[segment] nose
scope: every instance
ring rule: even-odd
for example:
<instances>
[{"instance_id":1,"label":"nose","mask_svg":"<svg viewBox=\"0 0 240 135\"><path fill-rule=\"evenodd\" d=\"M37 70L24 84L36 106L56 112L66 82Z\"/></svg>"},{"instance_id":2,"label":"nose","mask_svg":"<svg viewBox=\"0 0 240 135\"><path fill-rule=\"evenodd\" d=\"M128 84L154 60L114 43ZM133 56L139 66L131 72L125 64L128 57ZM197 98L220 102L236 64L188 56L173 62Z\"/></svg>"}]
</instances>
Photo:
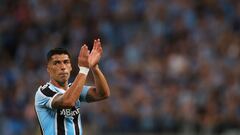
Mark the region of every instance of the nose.
<instances>
[{"instance_id":1,"label":"nose","mask_svg":"<svg viewBox=\"0 0 240 135\"><path fill-rule=\"evenodd\" d=\"M61 63L60 68L61 70L65 70L66 69L66 65L63 63Z\"/></svg>"}]
</instances>

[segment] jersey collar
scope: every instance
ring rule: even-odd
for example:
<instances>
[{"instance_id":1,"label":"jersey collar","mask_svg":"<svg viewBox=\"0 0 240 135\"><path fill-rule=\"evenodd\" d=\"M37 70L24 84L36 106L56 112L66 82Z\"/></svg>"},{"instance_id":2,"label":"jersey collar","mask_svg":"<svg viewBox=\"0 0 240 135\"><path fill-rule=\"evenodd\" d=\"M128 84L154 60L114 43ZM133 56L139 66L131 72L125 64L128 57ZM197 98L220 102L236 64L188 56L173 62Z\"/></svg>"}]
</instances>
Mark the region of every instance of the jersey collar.
<instances>
[{"instance_id":1,"label":"jersey collar","mask_svg":"<svg viewBox=\"0 0 240 135\"><path fill-rule=\"evenodd\" d=\"M62 89L57 87L50 82L48 82L49 86L49 88L53 90L61 93L65 93L65 90Z\"/></svg>"}]
</instances>

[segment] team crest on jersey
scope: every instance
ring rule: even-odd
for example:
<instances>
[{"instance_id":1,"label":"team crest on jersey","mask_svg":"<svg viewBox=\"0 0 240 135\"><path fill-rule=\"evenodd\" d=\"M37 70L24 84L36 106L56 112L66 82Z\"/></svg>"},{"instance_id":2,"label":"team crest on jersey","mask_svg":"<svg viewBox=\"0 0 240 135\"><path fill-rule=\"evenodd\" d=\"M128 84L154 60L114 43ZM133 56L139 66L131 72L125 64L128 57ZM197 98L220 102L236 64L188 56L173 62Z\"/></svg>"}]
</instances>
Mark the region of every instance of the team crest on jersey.
<instances>
[{"instance_id":1,"label":"team crest on jersey","mask_svg":"<svg viewBox=\"0 0 240 135\"><path fill-rule=\"evenodd\" d=\"M45 89L49 86L49 85L50 84L46 84L41 86L38 88L42 90Z\"/></svg>"},{"instance_id":2,"label":"team crest on jersey","mask_svg":"<svg viewBox=\"0 0 240 135\"><path fill-rule=\"evenodd\" d=\"M71 110L73 109L64 109L60 110L60 115L64 115L65 117L69 117L74 116L80 114L80 108L75 109Z\"/></svg>"}]
</instances>

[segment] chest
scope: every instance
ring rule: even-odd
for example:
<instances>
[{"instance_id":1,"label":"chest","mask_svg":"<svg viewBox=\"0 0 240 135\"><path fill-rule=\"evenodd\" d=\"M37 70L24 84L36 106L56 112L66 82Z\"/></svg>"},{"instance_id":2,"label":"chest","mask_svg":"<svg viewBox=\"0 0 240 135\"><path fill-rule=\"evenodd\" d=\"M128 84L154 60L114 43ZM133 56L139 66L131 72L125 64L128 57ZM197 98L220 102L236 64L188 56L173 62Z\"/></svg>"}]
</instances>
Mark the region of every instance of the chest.
<instances>
[{"instance_id":1,"label":"chest","mask_svg":"<svg viewBox=\"0 0 240 135\"><path fill-rule=\"evenodd\" d=\"M79 115L80 113L80 101L77 101L75 106L71 108L67 109L57 109L57 114L61 116L64 116L66 118L71 118Z\"/></svg>"}]
</instances>

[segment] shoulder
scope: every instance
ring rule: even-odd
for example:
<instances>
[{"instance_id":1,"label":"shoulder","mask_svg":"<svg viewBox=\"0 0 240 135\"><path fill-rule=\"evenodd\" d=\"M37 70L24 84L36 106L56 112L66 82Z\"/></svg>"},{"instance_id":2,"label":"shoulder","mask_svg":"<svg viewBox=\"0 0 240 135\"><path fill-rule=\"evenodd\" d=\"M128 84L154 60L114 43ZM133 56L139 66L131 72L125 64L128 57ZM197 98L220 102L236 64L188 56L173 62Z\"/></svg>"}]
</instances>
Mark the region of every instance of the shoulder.
<instances>
[{"instance_id":1,"label":"shoulder","mask_svg":"<svg viewBox=\"0 0 240 135\"><path fill-rule=\"evenodd\" d=\"M41 85L38 89L37 93L35 94L42 94L47 97L52 97L57 93L51 89L50 89L49 85L50 86L48 83L44 85Z\"/></svg>"}]
</instances>

